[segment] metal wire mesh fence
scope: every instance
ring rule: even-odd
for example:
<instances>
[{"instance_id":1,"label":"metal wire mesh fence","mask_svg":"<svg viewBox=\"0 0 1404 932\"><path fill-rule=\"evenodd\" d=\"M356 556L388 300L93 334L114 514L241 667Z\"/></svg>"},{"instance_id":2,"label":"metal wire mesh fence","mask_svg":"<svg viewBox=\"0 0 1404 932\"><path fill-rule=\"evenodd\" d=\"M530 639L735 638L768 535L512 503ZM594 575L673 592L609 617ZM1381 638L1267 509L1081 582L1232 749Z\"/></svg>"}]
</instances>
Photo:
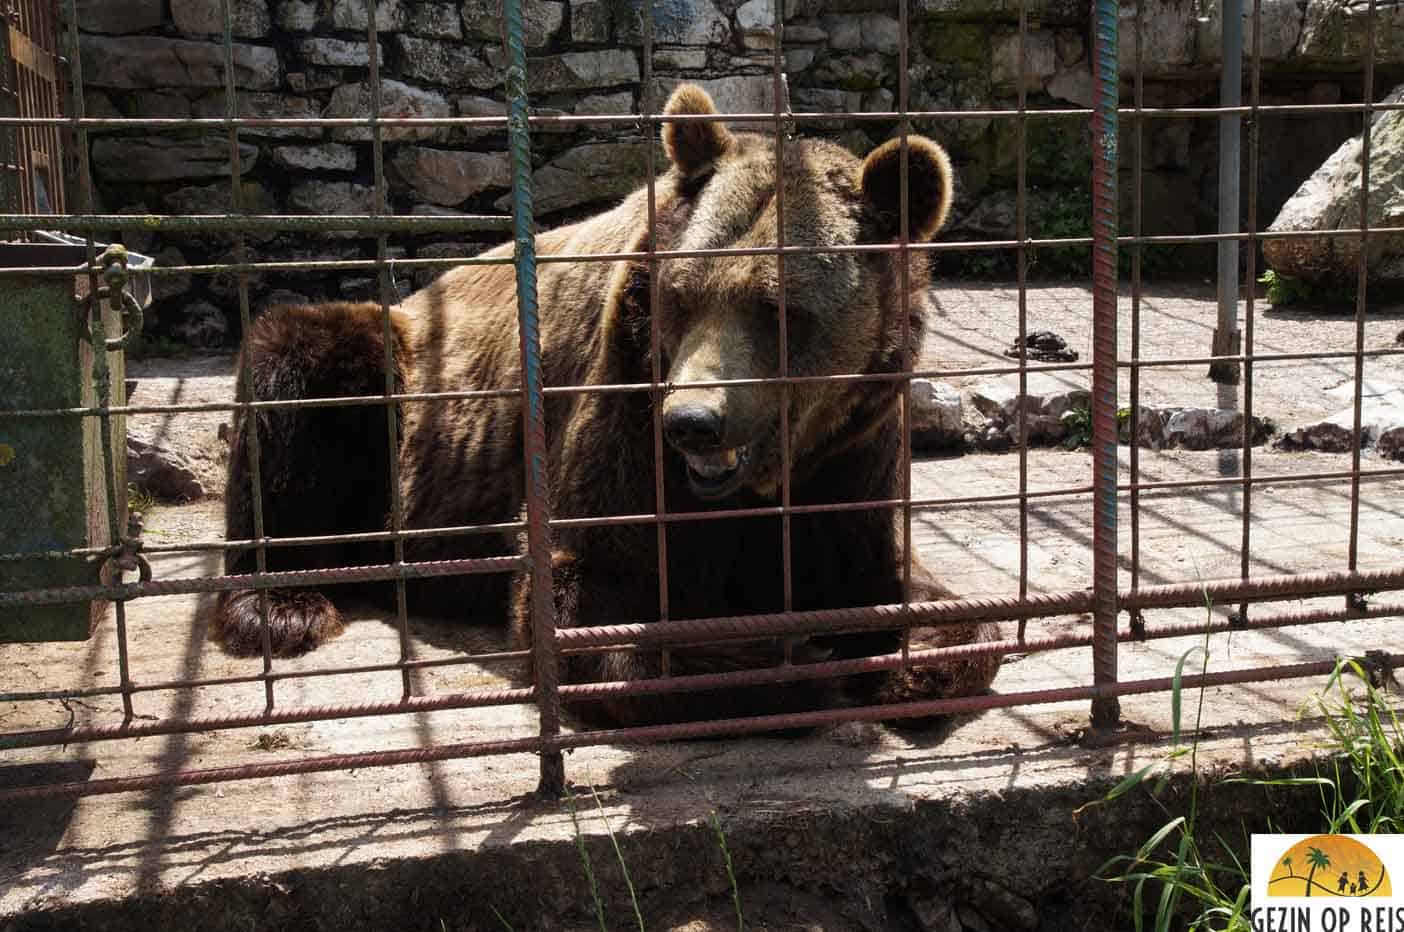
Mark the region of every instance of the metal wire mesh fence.
<instances>
[{"instance_id":1,"label":"metal wire mesh fence","mask_svg":"<svg viewBox=\"0 0 1404 932\"><path fill-rule=\"evenodd\" d=\"M0 748L39 748L335 719L534 703L539 719L534 735L0 789L0 801L82 795L519 752L540 755L542 791L559 794L566 776L561 752L577 747L778 730L849 720L885 720L1055 702L1087 701L1094 728L1116 726L1120 697L1170 689L1171 676L1127 680L1118 675L1119 644L1233 630L1257 630L1399 615L1404 607L1365 596L1404 588L1404 560L1365 569L1360 560L1361 502L1369 482L1404 477L1404 468L1364 468L1360 455L1366 362L1391 360L1404 349L1365 347L1367 265L1370 125L1375 114L1401 105L1374 103L1374 0L1363 50L1361 104L1264 104L1261 97L1261 1L1252 3L1249 103L1197 108L1146 107L1141 42L1147 26L1112 0L1097 0L1091 13L1095 107L1033 110L1020 80L1014 109L912 110L908 60L909 4L898 2L896 109L843 115L789 110L781 6L775 3L772 112L663 115L653 79L654 10L642 6L642 103L638 115L532 115L522 0L503 1L507 113L502 116L412 117L384 115L376 3L368 1L369 111L363 118L242 116L236 86L233 4L224 0L224 117L88 117L81 56L69 56L70 116L0 117L0 129L71 135L80 163L72 213L39 217L32 204L0 218L5 232L55 230L86 237L90 291L130 318L122 253L99 252L95 236L113 231L194 232L229 236L234 261L166 267L156 274L233 275L243 335L251 334L258 310L250 301L250 276L270 272L370 271L378 288L383 385L334 397L270 399L252 393L253 354L241 355L241 396L229 403L133 405L95 353L97 405L0 411L0 423L39 419L96 419L103 427L111 537L99 546L2 555L0 566L39 559L106 562L111 584L0 592L0 609L104 599L115 603L117 683L5 693L7 704L119 696L121 720L4 733ZM341 534L271 534L258 429L240 434L251 476L250 536L159 544L123 520L109 423L122 416L223 411L248 419L310 409L391 409L502 400L520 409L523 515L471 526L410 526L402 496L402 420L385 417L389 505L384 529ZM662 127L726 122L772 133L777 177L796 134L840 120L897 125L900 216L891 242L819 246L786 242L787 187L773 183L774 243L701 249L669 246L657 231L659 165L647 146L642 248L591 252L539 248L532 196L532 130L590 123L658 135ZM1017 410L1017 490L935 498L913 493L911 431L901 430L898 494L870 501L795 502L790 394L821 384L895 383L902 424L911 425L913 379L984 374L1016 377L1023 396L1032 375L1073 372L1090 376L1091 476L1070 486L1031 487L1028 410ZM678 383L669 377L658 313L646 322L647 381L548 385L543 354L538 269L554 263L637 263L647 270L650 308L659 308L668 264L695 257L774 260L779 351L775 375ZM1305 237L1349 237L1360 242L1353 351L1261 353L1255 343L1256 297L1248 289L1240 342L1219 341L1210 355L1142 357L1142 263L1147 249L1179 244L1243 244L1249 283L1261 241ZM579 703L743 689L1090 646L1092 679L1074 686L623 727L563 730L560 709ZM520 383L421 390L397 382L394 270L513 266ZM770 500L737 508L678 511L666 499L663 397L678 389L764 386L778 391L780 477ZM787 266L815 254L866 256L895 256L901 327L898 372L791 373L792 314L787 313ZM911 135L916 122L1009 120L1016 132L1017 235L1013 239L927 242L911 238ZM1258 228L1259 129L1265 115L1356 113L1363 119L1359 223L1333 232L1266 233ZM1143 132L1149 122L1174 116L1247 121L1247 227L1214 234L1142 234ZM1017 278L1017 360L1009 364L924 369L916 357L909 310L915 259L977 250L1013 253ZM623 514L551 514L549 404L611 394L646 398L652 449L653 510ZM88 133L109 128L225 131L232 210L213 216L97 213ZM1122 419L1137 438L1145 372L1186 365L1228 367L1241 379L1243 412L1238 474L1186 479L1146 479L1134 438L1124 468L1117 458ZM253 214L241 186L241 131L303 128L363 128L371 143L373 191L368 212L328 216ZM1253 385L1256 367L1335 358L1353 366L1350 468L1262 476L1254 471ZM511 215L393 215L384 166L387 131L429 127L506 129L512 180ZM126 606L154 596L256 592L262 621L257 673L144 681L133 674ZM777 521L781 578L778 611L716 617L679 617L670 587L670 530L700 521ZM270 632L269 590L367 582L394 585L398 658L351 665L281 667ZM913 589L913 517L954 506L1011 507L1018 512L1017 592L988 598L919 599ZM406 585L418 579L491 574L529 576L530 646L420 660L414 656ZM653 527L656 590L645 615L557 628L551 536L571 529ZM814 606L794 568L794 518L858 511L891 515L900 541L902 598L884 604ZM1239 493L1240 570L1234 578L1147 584L1143 579L1142 512L1147 495L1216 487ZM1344 483L1349 489L1348 555L1341 566L1263 576L1254 565L1253 490L1266 483ZM1026 135L1033 122L1091 120L1091 236L1029 236ZM1039 364L1029 360L1027 289L1031 255L1049 247L1091 250L1092 361ZM1032 592L1030 509L1046 499L1077 503L1091 527L1091 567L1085 588ZM350 232L375 240L374 259L252 260L247 238L269 232ZM290 705L279 689L288 682L379 672L399 675L399 700L333 705ZM392 239L405 234L511 232L513 252L462 259L395 259ZM675 649L773 639L788 645L777 662L742 670L674 673L668 660ZM264 703L237 714L140 717L147 694L257 686ZM534 682L417 696L413 674L428 667L525 663ZM558 682L564 657L647 651L661 658L652 678ZM900 649L859 657L798 661L788 647L809 635L903 631ZM270 554L330 543L388 545L385 562L283 570ZM1182 678L1185 686L1246 683L1326 674L1332 661L1265 664ZM245 572L158 578L149 555L251 553ZM981 621L1018 623L995 640L918 649L906 639L911 630ZM413 560L416 543L515 535L524 543L516 554ZM1207 600L1237 611L1201 622L1148 622L1151 610L1202 605ZM1119 253L1129 252L1130 356L1118 346ZM1132 230L1119 229L1121 139L1131 139ZM1129 27L1136 52L1132 107L1122 106L1121 30ZM1087 631L1040 635L1030 621L1088 613ZM1319 597L1340 599L1339 607L1267 611L1249 605ZM1018 61L1027 69L1029 12L1018 4ZM2 270L0 275L72 277L73 268ZM121 346L95 315L94 346ZM78 47L78 9L68 0L69 48ZM1130 406L1121 412L1117 384L1129 380ZM1377 659L1392 666L1404 656L1387 648Z\"/></svg>"}]
</instances>

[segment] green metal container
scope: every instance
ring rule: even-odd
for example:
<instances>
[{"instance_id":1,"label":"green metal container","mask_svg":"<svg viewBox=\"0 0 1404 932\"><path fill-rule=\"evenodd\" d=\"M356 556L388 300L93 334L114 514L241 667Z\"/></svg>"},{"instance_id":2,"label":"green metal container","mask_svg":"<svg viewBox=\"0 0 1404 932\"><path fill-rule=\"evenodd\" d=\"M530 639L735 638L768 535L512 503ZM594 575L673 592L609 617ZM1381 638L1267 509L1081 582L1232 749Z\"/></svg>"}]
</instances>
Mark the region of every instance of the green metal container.
<instances>
[{"instance_id":1,"label":"green metal container","mask_svg":"<svg viewBox=\"0 0 1404 932\"><path fill-rule=\"evenodd\" d=\"M32 276L4 277L0 312L0 554L36 555L32 558L0 560L0 593L109 583L109 560L51 555L74 549L106 546L111 542L108 500L108 466L102 451L100 416L8 417L3 411L89 407L100 403L93 372L94 352L83 315L89 288L85 246L51 243L0 243L0 268L75 267L73 278ZM85 640L111 610L106 600L0 608L0 642ZM111 415L111 454L120 527L126 523L126 416ZM120 350L108 351L111 405L124 405L124 356ZM108 338L122 333L121 317L103 300L102 314Z\"/></svg>"}]
</instances>

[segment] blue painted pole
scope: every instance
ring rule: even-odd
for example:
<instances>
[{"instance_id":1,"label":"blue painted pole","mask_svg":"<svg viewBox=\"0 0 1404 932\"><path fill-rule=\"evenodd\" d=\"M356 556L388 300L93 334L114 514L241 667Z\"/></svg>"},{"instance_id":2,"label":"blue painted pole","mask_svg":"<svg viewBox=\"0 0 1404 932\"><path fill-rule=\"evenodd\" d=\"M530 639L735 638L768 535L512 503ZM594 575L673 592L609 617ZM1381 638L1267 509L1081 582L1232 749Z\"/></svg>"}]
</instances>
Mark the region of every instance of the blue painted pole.
<instances>
[{"instance_id":1,"label":"blue painted pole","mask_svg":"<svg viewBox=\"0 0 1404 932\"><path fill-rule=\"evenodd\" d=\"M527 510L528 558L531 576L532 663L539 720L541 770L538 791L542 796L559 797L564 791L563 756L555 740L559 734L558 664L548 524L548 496L537 282L527 86L522 0L503 0L508 58L505 85L509 108L508 132L513 183L512 197L524 424L524 449Z\"/></svg>"},{"instance_id":2,"label":"blue painted pole","mask_svg":"<svg viewBox=\"0 0 1404 932\"><path fill-rule=\"evenodd\" d=\"M1092 406L1094 473L1094 525L1093 544L1094 634L1093 653L1094 685L1113 685L1117 679L1117 422L1117 353L1118 115L1119 97L1118 0L1095 0L1094 19L1095 106L1093 116L1093 358ZM1094 727L1110 727L1119 720L1119 703L1114 695L1093 699L1092 718Z\"/></svg>"}]
</instances>

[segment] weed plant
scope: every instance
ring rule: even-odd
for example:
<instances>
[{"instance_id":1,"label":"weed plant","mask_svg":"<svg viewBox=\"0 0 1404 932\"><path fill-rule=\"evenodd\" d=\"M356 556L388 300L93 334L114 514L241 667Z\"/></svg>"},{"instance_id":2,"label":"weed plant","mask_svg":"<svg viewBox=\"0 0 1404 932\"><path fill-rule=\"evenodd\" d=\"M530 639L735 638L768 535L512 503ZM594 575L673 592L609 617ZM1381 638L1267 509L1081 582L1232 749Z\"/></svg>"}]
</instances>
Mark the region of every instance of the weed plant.
<instances>
[{"instance_id":1,"label":"weed plant","mask_svg":"<svg viewBox=\"0 0 1404 932\"><path fill-rule=\"evenodd\" d=\"M1208 666L1207 634L1205 643L1185 652L1177 665L1172 688L1172 749L1165 757L1127 777L1093 805L1109 803L1146 784L1151 786L1151 796L1170 818L1131 854L1112 858L1097 873L1103 880L1130 885L1132 917L1136 931L1241 932L1251 932L1246 832L1236 848L1216 832L1214 850L1224 852L1217 859L1211 855L1198 820L1197 745L1204 700L1204 687L1199 690L1193 740L1187 745L1181 744L1182 673L1187 663L1198 651L1202 673ZM1312 776L1259 779L1231 778L1225 783L1245 783L1263 788L1314 786L1320 791L1319 832L1357 834L1396 833L1404 826L1404 727L1383 686L1377 687L1357 660L1340 660L1315 701L1331 736ZM1190 758L1190 796L1187 814L1175 815L1159 800L1175 762ZM1353 695L1346 678L1353 675L1364 684L1364 693ZM1259 831L1276 832L1270 819ZM1147 909L1151 897L1155 899L1153 912Z\"/></svg>"},{"instance_id":2,"label":"weed plant","mask_svg":"<svg viewBox=\"0 0 1404 932\"><path fill-rule=\"evenodd\" d=\"M566 803L572 822L575 841L590 894L594 915L600 932L610 932L593 864L587 848L573 789L567 789ZM590 794L610 842L628 892L634 918L639 932L647 932L639 898L622 851L600 799L594 788L590 786ZM729 883L736 917L737 932L744 932L745 924L740 895L732 860L724 832L717 814L714 810L709 815L709 823L715 835ZM494 906L492 910L501 927L509 932L514 929Z\"/></svg>"}]
</instances>

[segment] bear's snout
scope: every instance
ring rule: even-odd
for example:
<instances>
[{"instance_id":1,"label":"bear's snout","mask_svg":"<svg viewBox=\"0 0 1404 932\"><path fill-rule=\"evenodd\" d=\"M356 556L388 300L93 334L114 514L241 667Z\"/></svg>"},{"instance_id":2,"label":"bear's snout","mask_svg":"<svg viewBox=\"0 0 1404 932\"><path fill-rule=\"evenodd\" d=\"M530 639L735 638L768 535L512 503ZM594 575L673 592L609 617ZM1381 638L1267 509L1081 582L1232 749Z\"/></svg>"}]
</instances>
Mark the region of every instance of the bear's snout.
<instances>
[{"instance_id":1,"label":"bear's snout","mask_svg":"<svg viewBox=\"0 0 1404 932\"><path fill-rule=\"evenodd\" d=\"M716 451L722 444L725 426L724 416L720 409L712 406L693 403L668 407L663 414L663 429L668 441L681 452L702 454Z\"/></svg>"}]
</instances>

